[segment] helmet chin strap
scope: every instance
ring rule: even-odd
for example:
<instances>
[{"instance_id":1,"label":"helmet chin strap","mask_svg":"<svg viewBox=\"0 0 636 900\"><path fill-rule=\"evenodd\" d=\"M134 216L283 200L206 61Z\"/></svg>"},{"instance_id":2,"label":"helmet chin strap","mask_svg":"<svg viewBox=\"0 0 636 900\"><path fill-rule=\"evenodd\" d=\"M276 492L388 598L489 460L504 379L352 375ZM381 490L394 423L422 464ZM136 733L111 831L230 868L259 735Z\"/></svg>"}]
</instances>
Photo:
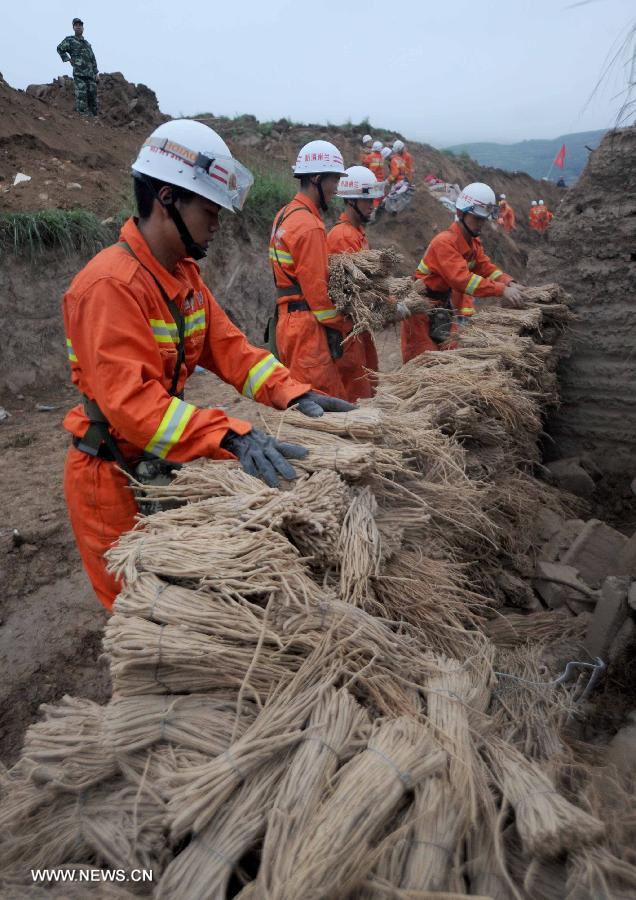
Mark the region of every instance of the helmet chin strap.
<instances>
[{"instance_id":1,"label":"helmet chin strap","mask_svg":"<svg viewBox=\"0 0 636 900\"><path fill-rule=\"evenodd\" d=\"M361 220L364 224L368 224L370 220L371 216L363 213L359 208L356 200L347 200L346 203L356 211Z\"/></svg>"},{"instance_id":2,"label":"helmet chin strap","mask_svg":"<svg viewBox=\"0 0 636 900\"><path fill-rule=\"evenodd\" d=\"M322 176L318 175L314 183L317 188L319 195L319 204L322 211L324 212L328 211L329 207L325 200L322 184Z\"/></svg>"},{"instance_id":3,"label":"helmet chin strap","mask_svg":"<svg viewBox=\"0 0 636 900\"><path fill-rule=\"evenodd\" d=\"M480 233L478 232L474 232L467 224L465 220L465 213L462 213L460 219L462 225L470 235L474 238L478 238Z\"/></svg>"},{"instance_id":4,"label":"helmet chin strap","mask_svg":"<svg viewBox=\"0 0 636 900\"><path fill-rule=\"evenodd\" d=\"M195 242L180 213L176 207L174 201L167 203L160 201L167 211L175 225L178 231L187 255L195 260L200 260L205 258L207 251L206 247Z\"/></svg>"}]
</instances>

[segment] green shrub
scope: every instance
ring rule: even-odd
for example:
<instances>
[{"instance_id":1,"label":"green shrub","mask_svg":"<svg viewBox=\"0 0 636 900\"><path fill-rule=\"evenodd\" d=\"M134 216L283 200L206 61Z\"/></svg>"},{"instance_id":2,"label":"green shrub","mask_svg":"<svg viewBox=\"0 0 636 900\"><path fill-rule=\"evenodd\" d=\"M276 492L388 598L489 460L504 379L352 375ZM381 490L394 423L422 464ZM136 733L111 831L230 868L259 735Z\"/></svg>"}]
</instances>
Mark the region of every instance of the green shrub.
<instances>
[{"instance_id":1,"label":"green shrub","mask_svg":"<svg viewBox=\"0 0 636 900\"><path fill-rule=\"evenodd\" d=\"M255 179L243 211L243 218L256 229L268 232L277 211L291 199L297 188L290 176L277 171L253 170L254 178Z\"/></svg>"},{"instance_id":2,"label":"green shrub","mask_svg":"<svg viewBox=\"0 0 636 900\"><path fill-rule=\"evenodd\" d=\"M30 213L6 213L0 215L0 252L27 256L31 258L37 257L47 250L57 250L66 255L77 253L88 256L95 253L113 240L115 228L103 224L95 214L86 210L79 209L69 210L48 209Z\"/></svg>"}]
</instances>

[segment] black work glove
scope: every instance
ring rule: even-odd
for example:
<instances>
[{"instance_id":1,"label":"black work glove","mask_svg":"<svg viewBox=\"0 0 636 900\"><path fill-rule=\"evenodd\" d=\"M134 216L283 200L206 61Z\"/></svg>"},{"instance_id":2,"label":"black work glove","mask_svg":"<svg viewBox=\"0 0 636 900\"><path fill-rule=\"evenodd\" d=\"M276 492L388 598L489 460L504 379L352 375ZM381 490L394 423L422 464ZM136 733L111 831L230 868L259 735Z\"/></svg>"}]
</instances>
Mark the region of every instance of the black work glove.
<instances>
[{"instance_id":1,"label":"black work glove","mask_svg":"<svg viewBox=\"0 0 636 900\"><path fill-rule=\"evenodd\" d=\"M357 409L356 405L344 400L330 396L322 395L314 391L309 391L292 401L293 404L297 404L298 411L309 417L319 417L323 415L323 412L345 412Z\"/></svg>"},{"instance_id":2,"label":"black work glove","mask_svg":"<svg viewBox=\"0 0 636 900\"><path fill-rule=\"evenodd\" d=\"M270 487L277 487L279 483L279 476L287 480L294 480L298 475L287 459L304 459L309 450L299 445L280 442L273 437L253 428L249 433L241 436L229 430L220 446L237 457L244 471L262 480Z\"/></svg>"}]
</instances>

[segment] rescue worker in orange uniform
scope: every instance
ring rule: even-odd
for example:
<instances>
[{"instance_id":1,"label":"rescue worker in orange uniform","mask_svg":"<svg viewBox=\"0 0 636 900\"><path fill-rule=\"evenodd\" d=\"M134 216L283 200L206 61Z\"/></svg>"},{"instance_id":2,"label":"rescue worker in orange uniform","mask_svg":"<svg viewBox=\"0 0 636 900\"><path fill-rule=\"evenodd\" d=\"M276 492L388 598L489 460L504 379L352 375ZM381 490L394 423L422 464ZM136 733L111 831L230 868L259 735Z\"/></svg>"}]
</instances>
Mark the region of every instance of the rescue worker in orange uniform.
<instances>
[{"instance_id":1,"label":"rescue worker in orange uniform","mask_svg":"<svg viewBox=\"0 0 636 900\"><path fill-rule=\"evenodd\" d=\"M343 355L343 340L352 328L351 322L336 311L328 293L328 256L326 232L321 213L326 211L345 172L342 156L334 144L317 139L301 147L293 172L300 181L300 189L290 202L278 212L274 220L269 245L269 256L278 295L275 328L277 356L290 371L293 377L335 397L346 399L350 392L343 383L338 364Z\"/></svg>"},{"instance_id":2,"label":"rescue worker in orange uniform","mask_svg":"<svg viewBox=\"0 0 636 900\"><path fill-rule=\"evenodd\" d=\"M553 218L553 215L545 205L543 200L539 200L535 215L536 221L536 230L542 235L544 235L550 225Z\"/></svg>"},{"instance_id":3,"label":"rescue worker in orange uniform","mask_svg":"<svg viewBox=\"0 0 636 900\"><path fill-rule=\"evenodd\" d=\"M373 139L371 135L365 134L363 137L361 142L362 146L360 153L360 159L361 165L368 167L371 158Z\"/></svg>"},{"instance_id":4,"label":"rescue worker in orange uniform","mask_svg":"<svg viewBox=\"0 0 636 900\"><path fill-rule=\"evenodd\" d=\"M378 183L374 174L364 166L351 166L338 184L337 196L343 199L346 208L327 235L328 254L353 253L370 249L364 227L371 219L374 199L383 197L385 185ZM376 380L373 374L378 371L378 355L372 335L367 331L345 342L343 346L343 355L337 364L349 400L354 401L360 398L372 397L375 393Z\"/></svg>"},{"instance_id":5,"label":"rescue worker in orange uniform","mask_svg":"<svg viewBox=\"0 0 636 900\"><path fill-rule=\"evenodd\" d=\"M403 161L405 176L409 182L413 182L414 172L413 156L409 152L402 140L396 139L393 144L392 149L394 153L399 155Z\"/></svg>"},{"instance_id":6,"label":"rescue worker in orange uniform","mask_svg":"<svg viewBox=\"0 0 636 900\"><path fill-rule=\"evenodd\" d=\"M334 401L311 392L311 384L295 381L277 359L265 350L252 346L219 306L202 279L195 259L201 259L219 226L219 209L241 210L253 179L215 131L192 119L166 122L150 134L133 165L134 187L139 216L124 223L119 243L98 253L73 280L62 305L72 380L83 396L83 402L68 413L63 423L74 439L65 463L64 487L70 518L82 560L99 600L110 611L120 585L105 569L104 552L135 523L138 507L123 470L148 483L157 475L165 481L174 465L201 457L238 460L246 471L274 486L280 477L296 477L289 459L300 459L307 453L303 447L284 445L219 409L198 408L182 399L185 381L199 363L235 387L246 397L283 410L294 402L308 415L318 415Z\"/></svg>"},{"instance_id":7,"label":"rescue worker in orange uniform","mask_svg":"<svg viewBox=\"0 0 636 900\"><path fill-rule=\"evenodd\" d=\"M389 184L392 186L406 179L406 171L405 162L401 154L393 150L390 155L390 169L388 179Z\"/></svg>"},{"instance_id":8,"label":"rescue worker in orange uniform","mask_svg":"<svg viewBox=\"0 0 636 900\"><path fill-rule=\"evenodd\" d=\"M501 224L505 231L508 233L516 229L516 219L514 211L508 202L505 194L500 194L499 201L499 210L498 223Z\"/></svg>"},{"instance_id":9,"label":"rescue worker in orange uniform","mask_svg":"<svg viewBox=\"0 0 636 900\"><path fill-rule=\"evenodd\" d=\"M502 305L518 308L523 307L523 289L493 263L483 249L480 236L484 223L497 214L496 198L491 188L483 183L473 183L463 189L456 200L456 221L446 230L436 235L429 245L414 276L425 283L427 296L436 306L430 313L416 314L401 323L402 356L404 363L426 351L453 349L453 339L457 332L457 317L470 318L474 313L473 297L502 297Z\"/></svg>"},{"instance_id":10,"label":"rescue worker in orange uniform","mask_svg":"<svg viewBox=\"0 0 636 900\"><path fill-rule=\"evenodd\" d=\"M539 224L537 214L538 216L538 204L536 200L531 200L531 207L529 213L529 223L530 227L537 231L539 230L538 226Z\"/></svg>"},{"instance_id":11,"label":"rescue worker in orange uniform","mask_svg":"<svg viewBox=\"0 0 636 900\"><path fill-rule=\"evenodd\" d=\"M382 154L383 146L381 142L377 140L372 144L372 151L367 166L374 174L378 182L384 182L385 164L385 159Z\"/></svg>"}]
</instances>

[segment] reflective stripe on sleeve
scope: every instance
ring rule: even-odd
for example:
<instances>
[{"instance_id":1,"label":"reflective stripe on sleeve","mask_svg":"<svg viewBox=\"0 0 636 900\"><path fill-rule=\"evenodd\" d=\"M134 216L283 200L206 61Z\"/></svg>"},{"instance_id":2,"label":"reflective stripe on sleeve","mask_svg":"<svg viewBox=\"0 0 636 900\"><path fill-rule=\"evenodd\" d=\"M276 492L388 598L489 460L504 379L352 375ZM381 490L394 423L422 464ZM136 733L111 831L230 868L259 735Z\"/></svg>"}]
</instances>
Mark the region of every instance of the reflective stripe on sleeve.
<instances>
[{"instance_id":1,"label":"reflective stripe on sleeve","mask_svg":"<svg viewBox=\"0 0 636 900\"><path fill-rule=\"evenodd\" d=\"M338 316L338 312L336 308L332 306L332 308L316 310L311 310L318 321L321 322L335 318Z\"/></svg>"},{"instance_id":2,"label":"reflective stripe on sleeve","mask_svg":"<svg viewBox=\"0 0 636 900\"><path fill-rule=\"evenodd\" d=\"M67 353L69 361L74 362L78 361L77 357L73 349L71 341L69 338L66 338Z\"/></svg>"},{"instance_id":3,"label":"reflective stripe on sleeve","mask_svg":"<svg viewBox=\"0 0 636 900\"><path fill-rule=\"evenodd\" d=\"M459 311L460 315L464 316L465 317L470 317L474 315L474 308L472 307L462 307Z\"/></svg>"},{"instance_id":4,"label":"reflective stripe on sleeve","mask_svg":"<svg viewBox=\"0 0 636 900\"><path fill-rule=\"evenodd\" d=\"M488 277L492 280L496 280L504 274L502 270L498 269L494 270Z\"/></svg>"},{"instance_id":5,"label":"reflective stripe on sleeve","mask_svg":"<svg viewBox=\"0 0 636 900\"><path fill-rule=\"evenodd\" d=\"M250 399L254 399L261 388L268 379L277 368L283 368L282 364L270 353L262 359L250 369L247 377L242 389L242 394Z\"/></svg>"},{"instance_id":6,"label":"reflective stripe on sleeve","mask_svg":"<svg viewBox=\"0 0 636 900\"><path fill-rule=\"evenodd\" d=\"M423 274L430 274L430 268L425 264L424 259L422 259L419 264L417 268L417 271Z\"/></svg>"},{"instance_id":7,"label":"reflective stripe on sleeve","mask_svg":"<svg viewBox=\"0 0 636 900\"><path fill-rule=\"evenodd\" d=\"M178 343L178 330L175 322L168 322L158 319L150 319L149 321L153 334L154 338L157 343Z\"/></svg>"},{"instance_id":8,"label":"reflective stripe on sleeve","mask_svg":"<svg viewBox=\"0 0 636 900\"><path fill-rule=\"evenodd\" d=\"M467 284L463 292L464 293L472 296L477 288L483 280L481 276L477 275L472 275Z\"/></svg>"},{"instance_id":9,"label":"reflective stripe on sleeve","mask_svg":"<svg viewBox=\"0 0 636 900\"><path fill-rule=\"evenodd\" d=\"M157 430L145 448L145 452L151 453L164 459L170 451L179 440L196 407L175 397L171 401L165 413Z\"/></svg>"},{"instance_id":10,"label":"reflective stripe on sleeve","mask_svg":"<svg viewBox=\"0 0 636 900\"><path fill-rule=\"evenodd\" d=\"M185 322L184 336L187 337L198 331L205 331L206 325L205 309L201 309L189 315L185 316L184 324Z\"/></svg>"},{"instance_id":11,"label":"reflective stripe on sleeve","mask_svg":"<svg viewBox=\"0 0 636 900\"><path fill-rule=\"evenodd\" d=\"M280 264L293 265L294 261L292 256L289 252L270 246L269 249L269 259L275 262L279 262Z\"/></svg>"}]
</instances>

